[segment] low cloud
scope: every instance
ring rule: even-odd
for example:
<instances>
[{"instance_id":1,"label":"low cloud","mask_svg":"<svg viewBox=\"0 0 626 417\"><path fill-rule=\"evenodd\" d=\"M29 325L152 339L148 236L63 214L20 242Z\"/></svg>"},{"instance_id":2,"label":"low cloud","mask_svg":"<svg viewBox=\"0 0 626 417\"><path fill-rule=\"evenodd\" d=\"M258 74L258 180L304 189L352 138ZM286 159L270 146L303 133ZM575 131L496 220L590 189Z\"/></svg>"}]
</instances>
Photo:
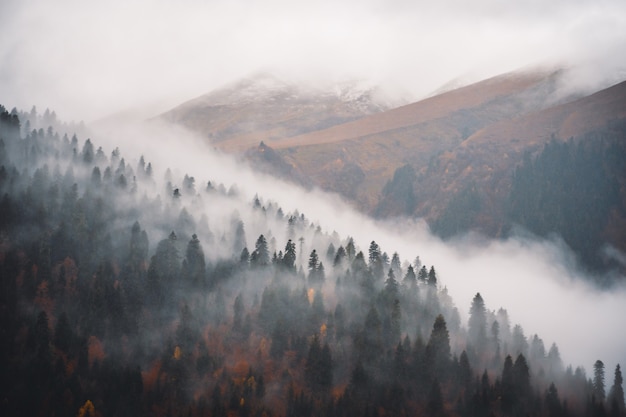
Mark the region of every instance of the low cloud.
<instances>
[{"instance_id":1,"label":"low cloud","mask_svg":"<svg viewBox=\"0 0 626 417\"><path fill-rule=\"evenodd\" d=\"M526 234L504 240L492 240L479 235L467 235L450 242L443 242L432 234L422 220L405 218L383 221L375 221L358 212L337 196L316 190L308 191L252 171L230 156L217 153L191 134L179 128L158 124L151 124L122 129L118 126L99 137L98 142L108 140L111 146L120 146L123 154L138 157L142 154L157 167L168 167L196 177L199 188L206 179L224 183L228 187L235 182L243 200L251 201L256 194L281 206L286 213L298 210L328 233L335 231L343 238L352 236L360 250L366 251L373 239L390 255L397 250L402 260L412 262L418 255L426 266L434 265L438 273L440 286L447 288L457 306L466 326L471 300L480 291L489 310L507 309L512 324L521 324L527 337L538 333L548 348L553 342L558 345L565 363L591 370L595 360L600 359L612 370L617 363L626 364L626 341L619 330L622 318L626 316L626 288L619 286L604 290L596 287L581 269L577 268L574 256L560 239L540 240ZM149 146L158 142L161 146Z\"/></svg>"},{"instance_id":2,"label":"low cloud","mask_svg":"<svg viewBox=\"0 0 626 417\"><path fill-rule=\"evenodd\" d=\"M626 7L621 0L541 2L537 1L505 2L486 0L471 3L455 0L432 2L383 1L294 3L282 0L237 2L185 0L178 2L140 0L132 2L116 0L100 3L64 0L54 2L5 0L0 8L0 24L4 30L0 42L0 93L7 106L53 108L66 118L93 120L124 109L147 106L161 111L257 70L271 70L300 81L310 81L352 78L366 79L404 97L419 98L458 76L474 80L523 67L546 63L580 65L586 68L577 79L580 84L597 83L605 78L614 79L626 66L626 58L619 51L626 49Z\"/></svg>"}]
</instances>

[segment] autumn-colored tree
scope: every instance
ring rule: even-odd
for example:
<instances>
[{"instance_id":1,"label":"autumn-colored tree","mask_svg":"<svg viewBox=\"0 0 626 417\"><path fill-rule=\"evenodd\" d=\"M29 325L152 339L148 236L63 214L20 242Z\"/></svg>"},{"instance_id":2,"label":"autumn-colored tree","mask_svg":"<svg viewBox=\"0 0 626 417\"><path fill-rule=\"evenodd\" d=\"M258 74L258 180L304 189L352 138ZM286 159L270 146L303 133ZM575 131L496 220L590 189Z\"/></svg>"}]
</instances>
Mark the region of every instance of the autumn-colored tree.
<instances>
[{"instance_id":1,"label":"autumn-colored tree","mask_svg":"<svg viewBox=\"0 0 626 417\"><path fill-rule=\"evenodd\" d=\"M77 415L79 417L95 417L97 416L93 403L89 400L87 400L80 408Z\"/></svg>"}]
</instances>

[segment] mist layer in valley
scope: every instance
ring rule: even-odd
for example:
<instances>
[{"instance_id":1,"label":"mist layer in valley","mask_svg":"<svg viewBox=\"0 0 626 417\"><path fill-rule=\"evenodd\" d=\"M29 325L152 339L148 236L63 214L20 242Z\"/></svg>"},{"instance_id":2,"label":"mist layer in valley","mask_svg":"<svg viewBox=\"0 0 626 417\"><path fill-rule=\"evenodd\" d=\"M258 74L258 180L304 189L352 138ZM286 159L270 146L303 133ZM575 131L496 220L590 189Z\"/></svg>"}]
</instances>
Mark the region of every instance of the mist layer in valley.
<instances>
[{"instance_id":1,"label":"mist layer in valley","mask_svg":"<svg viewBox=\"0 0 626 417\"><path fill-rule=\"evenodd\" d=\"M505 240L494 240L475 234L458 237L450 242L444 242L431 234L426 224L418 219L401 218L376 221L356 211L336 194L329 194L316 190L309 191L253 171L229 155L217 153L191 133L173 126L149 124L108 131L106 136L120 138L131 155L144 154L162 166L168 165L182 173L188 173L196 178L212 178L223 184L236 183L238 191L248 202L258 195L276 203L287 212L298 210L328 233L336 232L340 236L350 236L363 251L373 239L390 254L397 251L403 261L410 262L417 256L426 264L436 266L442 287L446 287L465 321L475 292L481 292L490 310L507 309L513 320L523 325L531 334L550 335L550 341L558 344L567 363L591 367L595 356L611 359L611 363L622 362L626 351L626 344L615 330L616 320L626 312L626 293L621 285L603 290L593 285L583 269L577 267L576 257L558 237L544 240L523 233ZM158 141L163 147L151 147L142 145L141 136ZM611 277L609 281L624 281L619 277ZM607 355L598 355L596 350L604 351ZM576 331L582 324L586 331Z\"/></svg>"},{"instance_id":2,"label":"mist layer in valley","mask_svg":"<svg viewBox=\"0 0 626 417\"><path fill-rule=\"evenodd\" d=\"M431 235L423 223L402 219L392 222L376 222L354 211L337 196L301 189L253 172L240 162L210 149L186 130L161 124L117 125L84 140L55 132L68 126L58 123L44 130L38 113L3 112L2 183L4 322L8 331L3 350L13 374L25 383L35 376L40 382L37 398L48 396L54 374L72 398L52 406L56 410L96 407L108 415L119 409L140 411L144 407L164 411L168 406L202 409L204 401L216 408L267 410L277 413L298 414L293 408L320 401L338 407L391 407L388 395L363 402L349 400L388 386L388 378L406 380L408 393L417 390L417 404L394 402L399 408L448 407L459 393L474 390L472 374L483 375L482 390L497 390L489 383L516 369L511 392L503 391L506 400L486 406L530 408L532 392L523 390L531 378L535 390L549 392L553 383L575 411L585 407L585 368L609 372L624 359L625 343L616 334L613 319L624 314L624 290L603 292L586 285L559 242L542 242L527 238L492 241L474 235L446 244ZM21 383L8 389L7 405L23 407ZM117 379L134 387L125 397L106 384ZM464 386L453 382L452 373L465 371ZM221 395L242 398L226 406ZM18 117L32 129L24 133ZM399 372L405 362L409 375ZM200 393L213 392L210 400Z\"/></svg>"}]
</instances>

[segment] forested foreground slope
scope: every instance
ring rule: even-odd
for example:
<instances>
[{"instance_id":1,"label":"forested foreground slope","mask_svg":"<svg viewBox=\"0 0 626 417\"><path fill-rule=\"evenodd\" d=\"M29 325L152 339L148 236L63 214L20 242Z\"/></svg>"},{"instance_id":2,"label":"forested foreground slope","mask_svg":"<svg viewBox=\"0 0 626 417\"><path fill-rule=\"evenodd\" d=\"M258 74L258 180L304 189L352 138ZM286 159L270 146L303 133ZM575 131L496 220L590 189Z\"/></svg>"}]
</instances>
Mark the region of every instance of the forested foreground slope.
<instances>
[{"instance_id":1,"label":"forested foreground slope","mask_svg":"<svg viewBox=\"0 0 626 417\"><path fill-rule=\"evenodd\" d=\"M327 232L299 212L284 213L278 205L260 197L248 202L239 195L236 184L221 185L185 174L178 178L166 167L154 167L146 160L127 161L118 149L105 151L89 139L63 134L64 125L45 126L45 119L36 113L0 110L0 409L1 415L196 416L378 416L405 415L454 416L624 416L621 368L606 370L599 359L588 377L582 367L565 366L555 345L547 349L539 335L526 336L521 326L510 323L505 309L489 310L480 294L474 296L468 322L464 323L446 289L438 285L436 266L422 264L420 257L402 261L392 248L380 248L374 235L368 248L359 248L350 237Z\"/></svg>"}]
</instances>

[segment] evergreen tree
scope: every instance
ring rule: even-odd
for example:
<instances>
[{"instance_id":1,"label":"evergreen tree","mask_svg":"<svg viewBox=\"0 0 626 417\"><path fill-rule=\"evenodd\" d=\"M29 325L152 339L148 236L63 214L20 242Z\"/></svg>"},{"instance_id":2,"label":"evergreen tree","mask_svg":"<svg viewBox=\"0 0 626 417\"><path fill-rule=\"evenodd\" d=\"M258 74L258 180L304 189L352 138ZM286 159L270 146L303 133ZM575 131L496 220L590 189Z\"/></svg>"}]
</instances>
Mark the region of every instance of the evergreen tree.
<instances>
[{"instance_id":1,"label":"evergreen tree","mask_svg":"<svg viewBox=\"0 0 626 417\"><path fill-rule=\"evenodd\" d=\"M428 279L428 272L425 265L423 265L419 270L417 278L419 283L426 284Z\"/></svg>"},{"instance_id":2,"label":"evergreen tree","mask_svg":"<svg viewBox=\"0 0 626 417\"><path fill-rule=\"evenodd\" d=\"M233 308L234 312L233 325L233 330L240 331L242 328L244 312L244 308L242 295L240 292L235 299Z\"/></svg>"},{"instance_id":3,"label":"evergreen tree","mask_svg":"<svg viewBox=\"0 0 626 417\"><path fill-rule=\"evenodd\" d=\"M285 268L289 271L295 273L296 269L295 263L296 261L296 245L290 238L285 247L285 251L283 257L282 263Z\"/></svg>"},{"instance_id":4,"label":"evergreen tree","mask_svg":"<svg viewBox=\"0 0 626 417\"><path fill-rule=\"evenodd\" d=\"M467 354L465 350L463 350L459 358L459 372L458 376L460 385L468 392L473 379L473 372L470 366L469 359Z\"/></svg>"},{"instance_id":5,"label":"evergreen tree","mask_svg":"<svg viewBox=\"0 0 626 417\"><path fill-rule=\"evenodd\" d=\"M563 411L561 403L559 398L558 391L554 383L551 383L549 387L546 392L545 397L546 408L548 409L548 415L551 417L559 417L563 416Z\"/></svg>"},{"instance_id":6,"label":"evergreen tree","mask_svg":"<svg viewBox=\"0 0 626 417\"><path fill-rule=\"evenodd\" d=\"M620 366L621 365L617 364L615 369L614 376L614 380L612 388L611 387L609 398L611 415L615 415L617 416L621 415L625 412L626 408L625 403L623 385L623 379Z\"/></svg>"},{"instance_id":7,"label":"evergreen tree","mask_svg":"<svg viewBox=\"0 0 626 417\"><path fill-rule=\"evenodd\" d=\"M407 288L411 289L415 289L417 286L417 278L414 271L413 267L410 264L409 266L403 280L403 285Z\"/></svg>"},{"instance_id":8,"label":"evergreen tree","mask_svg":"<svg viewBox=\"0 0 626 417\"><path fill-rule=\"evenodd\" d=\"M322 347L321 347L318 335L315 334L309 346L309 350L305 365L305 379L309 387L315 392L326 392L332 385L332 359L330 349L327 343Z\"/></svg>"},{"instance_id":9,"label":"evergreen tree","mask_svg":"<svg viewBox=\"0 0 626 417\"><path fill-rule=\"evenodd\" d=\"M175 233L171 232L168 238L160 241L157 246L155 255L153 255L151 259L147 277L147 289L151 297L153 303L160 305L170 297L167 296L172 294L171 290L177 286L180 269L180 259L177 247L177 237Z\"/></svg>"},{"instance_id":10,"label":"evergreen tree","mask_svg":"<svg viewBox=\"0 0 626 417\"><path fill-rule=\"evenodd\" d=\"M395 278L393 269L390 268L388 272L388 277L385 282L384 293L386 301L390 304L397 299L398 295L398 284Z\"/></svg>"},{"instance_id":11,"label":"evergreen tree","mask_svg":"<svg viewBox=\"0 0 626 417\"><path fill-rule=\"evenodd\" d=\"M379 279L383 278L384 270L384 264L383 264L381 251L379 246L374 240L370 244L368 254L369 252L368 265L370 270L375 279Z\"/></svg>"},{"instance_id":12,"label":"evergreen tree","mask_svg":"<svg viewBox=\"0 0 626 417\"><path fill-rule=\"evenodd\" d=\"M428 285L432 287L436 287L437 285L437 277L434 266L431 266L431 267L428 273Z\"/></svg>"},{"instance_id":13,"label":"evergreen tree","mask_svg":"<svg viewBox=\"0 0 626 417\"><path fill-rule=\"evenodd\" d=\"M324 279L324 272L322 263L319 260L319 258L315 249L313 249L309 257L308 266L308 280L310 285L315 285L323 283Z\"/></svg>"},{"instance_id":14,"label":"evergreen tree","mask_svg":"<svg viewBox=\"0 0 626 417\"><path fill-rule=\"evenodd\" d=\"M513 369L513 361L511 356L507 355L505 359L501 379L501 390L502 408L505 413L510 413L513 407L516 397L514 376Z\"/></svg>"},{"instance_id":15,"label":"evergreen tree","mask_svg":"<svg viewBox=\"0 0 626 417\"><path fill-rule=\"evenodd\" d=\"M186 250L186 255L184 260L183 275L187 282L187 283L200 288L204 286L205 282L205 269L206 267L204 253L199 240L196 234L193 234L191 239L188 243Z\"/></svg>"},{"instance_id":16,"label":"evergreen tree","mask_svg":"<svg viewBox=\"0 0 626 417\"><path fill-rule=\"evenodd\" d=\"M265 237L261 234L257 240L255 244L255 249L252 253L250 259L251 265L256 266L266 266L270 264L270 256L267 243Z\"/></svg>"},{"instance_id":17,"label":"evergreen tree","mask_svg":"<svg viewBox=\"0 0 626 417\"><path fill-rule=\"evenodd\" d=\"M440 384L436 377L432 382L428 397L427 407L427 411L429 416L439 416L443 415L444 410L444 406L443 397Z\"/></svg>"},{"instance_id":18,"label":"evergreen tree","mask_svg":"<svg viewBox=\"0 0 626 417\"><path fill-rule=\"evenodd\" d=\"M450 364L450 358L451 352L450 343L450 339L445 320L443 315L439 314L436 318L431 333L430 338L426 347L426 357L428 365L435 375L440 378L447 376Z\"/></svg>"},{"instance_id":19,"label":"evergreen tree","mask_svg":"<svg viewBox=\"0 0 626 417\"><path fill-rule=\"evenodd\" d=\"M356 255L356 250L353 238L349 237L348 242L345 248L348 259L348 260L351 264Z\"/></svg>"},{"instance_id":20,"label":"evergreen tree","mask_svg":"<svg viewBox=\"0 0 626 417\"><path fill-rule=\"evenodd\" d=\"M399 255L397 252L394 252L391 259L390 266L396 276L400 277L402 272L402 268Z\"/></svg>"},{"instance_id":21,"label":"evergreen tree","mask_svg":"<svg viewBox=\"0 0 626 417\"><path fill-rule=\"evenodd\" d=\"M593 391L593 393L597 402L602 403L605 401L606 394L605 393L605 373L604 364L601 360L597 360L594 365Z\"/></svg>"},{"instance_id":22,"label":"evergreen tree","mask_svg":"<svg viewBox=\"0 0 626 417\"><path fill-rule=\"evenodd\" d=\"M479 353L482 353L486 344L486 332L487 322L485 305L480 293L477 293L473 299L470 311L470 315L468 325L468 340Z\"/></svg>"},{"instance_id":23,"label":"evergreen tree","mask_svg":"<svg viewBox=\"0 0 626 417\"><path fill-rule=\"evenodd\" d=\"M346 252L343 246L341 246L337 249L333 262L333 267L337 267L342 265L347 256Z\"/></svg>"}]
</instances>

